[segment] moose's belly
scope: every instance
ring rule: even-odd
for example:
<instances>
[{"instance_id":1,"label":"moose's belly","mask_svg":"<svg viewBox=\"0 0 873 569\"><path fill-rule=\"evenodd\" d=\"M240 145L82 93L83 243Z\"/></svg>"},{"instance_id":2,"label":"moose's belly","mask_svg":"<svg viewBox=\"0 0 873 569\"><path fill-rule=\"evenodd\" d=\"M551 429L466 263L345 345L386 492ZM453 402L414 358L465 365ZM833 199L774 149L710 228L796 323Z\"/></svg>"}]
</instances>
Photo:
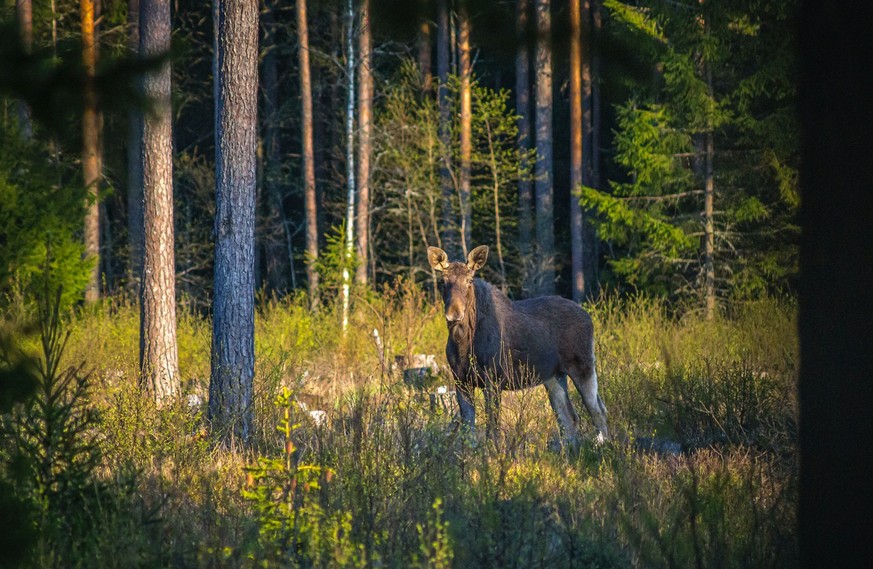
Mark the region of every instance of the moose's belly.
<instances>
[{"instance_id":1,"label":"moose's belly","mask_svg":"<svg viewBox=\"0 0 873 569\"><path fill-rule=\"evenodd\" d=\"M481 388L486 387L489 383L497 385L500 389L509 390L525 389L537 386L558 374L557 354L538 354L539 358L524 352L512 350L508 357L487 359L479 358L475 373L469 379L472 386Z\"/></svg>"}]
</instances>

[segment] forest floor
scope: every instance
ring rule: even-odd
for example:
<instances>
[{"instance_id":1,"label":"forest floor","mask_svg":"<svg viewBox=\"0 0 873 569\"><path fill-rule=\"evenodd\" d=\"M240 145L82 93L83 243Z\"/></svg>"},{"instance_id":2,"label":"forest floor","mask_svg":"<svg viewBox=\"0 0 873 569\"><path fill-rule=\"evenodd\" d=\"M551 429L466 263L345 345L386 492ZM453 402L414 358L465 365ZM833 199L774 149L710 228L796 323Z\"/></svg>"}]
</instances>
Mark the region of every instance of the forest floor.
<instances>
[{"instance_id":1,"label":"forest floor","mask_svg":"<svg viewBox=\"0 0 873 569\"><path fill-rule=\"evenodd\" d=\"M158 410L137 390L138 310L134 304L114 299L72 317L63 362L92 372L82 408L92 412L81 434L93 440L101 458L79 483L82 496L41 502L42 517L64 518L65 539L43 528L32 563L112 567L358 566L381 567L781 567L797 565L797 365L796 303L774 298L732 303L723 315L707 322L697 313L672 314L665 303L647 299L603 300L587 306L595 321L597 365L602 397L608 409L612 440L599 446L578 394L571 387L571 398L582 418L584 441L579 449L564 449L543 388L504 394L499 437L486 438L483 427L470 436L456 429L452 399L441 404L440 385L452 389L444 368L412 388L391 365L397 355L432 354L444 365L445 324L440 312L420 289L402 286L357 295L352 323L344 338L329 301L318 315L310 314L302 297L283 301L261 299L256 322L255 432L251 448L234 452L217 447L205 424L211 334L209 320L183 308L179 316L179 354L183 393L176 404ZM485 416L478 396L477 417Z\"/></svg>"}]
</instances>

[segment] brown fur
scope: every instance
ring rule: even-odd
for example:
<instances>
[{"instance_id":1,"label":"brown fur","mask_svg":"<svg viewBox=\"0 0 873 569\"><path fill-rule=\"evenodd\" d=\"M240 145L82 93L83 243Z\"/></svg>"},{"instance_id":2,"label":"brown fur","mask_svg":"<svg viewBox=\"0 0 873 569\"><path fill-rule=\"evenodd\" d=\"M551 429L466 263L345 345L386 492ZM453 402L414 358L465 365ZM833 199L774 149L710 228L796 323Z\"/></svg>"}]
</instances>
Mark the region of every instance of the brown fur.
<instances>
[{"instance_id":1,"label":"brown fur","mask_svg":"<svg viewBox=\"0 0 873 569\"><path fill-rule=\"evenodd\" d=\"M432 246L428 250L429 262L443 274L441 291L444 302L449 335L446 348L447 359L455 378L462 418L472 427L474 420L471 398L473 388L481 388L485 391L489 425L497 418L490 416L497 411L500 390L528 388L545 383L554 410L567 437L574 440L578 417L567 396L566 375L570 376L580 393L599 433L606 437L606 409L598 395L593 346L593 325L590 317L578 304L557 296L542 297L512 302L501 291L482 280L474 278L475 271L483 266L489 249L483 246L472 250L466 262L448 262L445 252Z\"/></svg>"}]
</instances>

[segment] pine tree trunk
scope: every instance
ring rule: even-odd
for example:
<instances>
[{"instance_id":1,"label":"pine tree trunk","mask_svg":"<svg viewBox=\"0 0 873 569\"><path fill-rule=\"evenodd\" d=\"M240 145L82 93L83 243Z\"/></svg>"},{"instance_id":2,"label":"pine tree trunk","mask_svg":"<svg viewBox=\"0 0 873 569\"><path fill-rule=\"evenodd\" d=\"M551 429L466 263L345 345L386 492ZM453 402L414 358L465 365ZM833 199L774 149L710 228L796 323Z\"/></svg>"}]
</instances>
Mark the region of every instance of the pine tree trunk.
<instances>
[{"instance_id":1,"label":"pine tree trunk","mask_svg":"<svg viewBox=\"0 0 873 569\"><path fill-rule=\"evenodd\" d=\"M343 264L342 279L342 331L344 338L348 327L350 304L350 292L351 276L349 268L349 263L354 252L355 218L355 131L355 65L354 34L355 22L353 0L347 0L346 59L347 96L346 117L347 200L345 228L345 260Z\"/></svg>"},{"instance_id":2,"label":"pine tree trunk","mask_svg":"<svg viewBox=\"0 0 873 569\"><path fill-rule=\"evenodd\" d=\"M536 0L537 31L536 70L536 140L537 158L535 170L536 210L536 236L538 247L538 281L540 294L554 294L554 230L552 168L552 76L550 0Z\"/></svg>"},{"instance_id":3,"label":"pine tree trunk","mask_svg":"<svg viewBox=\"0 0 873 569\"><path fill-rule=\"evenodd\" d=\"M143 195L143 266L141 294L141 336L140 353L141 389L151 395L158 404L174 397L179 391L179 378L176 333L173 192L173 154L171 100L171 69L168 61L159 69L145 75L143 82L143 93L153 104L152 112L143 117L141 166ZM171 13L170 0L140 0L140 54L144 57L153 57L168 53L171 45Z\"/></svg>"},{"instance_id":4,"label":"pine tree trunk","mask_svg":"<svg viewBox=\"0 0 873 569\"><path fill-rule=\"evenodd\" d=\"M428 0L420 0L420 5L421 13L420 17L418 41L418 59L422 83L422 88L425 92L429 92L432 88L431 51L431 28L427 11L429 4Z\"/></svg>"},{"instance_id":5,"label":"pine tree trunk","mask_svg":"<svg viewBox=\"0 0 873 569\"><path fill-rule=\"evenodd\" d=\"M370 185L371 141L373 94L372 59L370 12L370 0L361 0L361 7L359 39L360 62L358 68L359 93L358 98L358 134L359 140L358 181L356 209L357 224L357 248L358 262L355 279L358 284L368 283Z\"/></svg>"},{"instance_id":6,"label":"pine tree trunk","mask_svg":"<svg viewBox=\"0 0 873 569\"><path fill-rule=\"evenodd\" d=\"M313 121L312 94L306 0L297 0L298 52L300 90L301 101L302 157L306 227L306 266L310 307L315 311L319 303L319 275L315 265L318 255L318 212L316 188L313 134Z\"/></svg>"},{"instance_id":7,"label":"pine tree trunk","mask_svg":"<svg viewBox=\"0 0 873 569\"><path fill-rule=\"evenodd\" d=\"M252 433L252 407L254 364L254 279L256 179L258 56L258 5L253 0L216 0L214 13L217 19L214 70L215 83L216 199L213 328L209 413L212 426L227 445L246 444Z\"/></svg>"},{"instance_id":8,"label":"pine tree trunk","mask_svg":"<svg viewBox=\"0 0 873 569\"><path fill-rule=\"evenodd\" d=\"M716 308L716 299L714 257L715 252L714 231L714 136L712 128L712 118L707 118L708 129L705 134L704 187L704 237L705 241L704 252L705 308L707 319L711 319L715 316ZM714 101L714 95L711 64L704 60L704 74L709 98ZM709 20L704 23L706 36L709 37Z\"/></svg>"},{"instance_id":9,"label":"pine tree trunk","mask_svg":"<svg viewBox=\"0 0 873 569\"><path fill-rule=\"evenodd\" d=\"M592 81L590 86L591 94L591 144L590 148L591 164L591 183L594 188L601 189L601 107L600 87L601 57L599 46L602 29L601 0L591 0L591 22L593 26L593 31L590 44L591 70Z\"/></svg>"},{"instance_id":10,"label":"pine tree trunk","mask_svg":"<svg viewBox=\"0 0 873 569\"><path fill-rule=\"evenodd\" d=\"M287 291L289 274L293 283L293 252L285 245L290 242L283 200L281 170L282 152L279 131L280 118L279 87L276 52L278 48L275 38L278 30L274 20L275 2L271 0L265 0L263 12L264 54L262 60L264 109L263 130L264 159L265 163L263 180L267 218L267 227L264 251L268 285L271 290L281 292Z\"/></svg>"},{"instance_id":11,"label":"pine tree trunk","mask_svg":"<svg viewBox=\"0 0 873 569\"><path fill-rule=\"evenodd\" d=\"M27 53L31 53L33 41L32 0L16 0L16 9L23 50ZM17 105L19 133L24 140L30 140L33 135L31 113L29 106L24 101L19 101Z\"/></svg>"},{"instance_id":12,"label":"pine tree trunk","mask_svg":"<svg viewBox=\"0 0 873 569\"><path fill-rule=\"evenodd\" d=\"M585 278L583 265L584 245L584 220L579 198L579 192L583 184L583 104L583 66L581 28L581 0L570 0L570 87L569 101L570 105L571 158L570 185L570 220L572 299L581 303L585 294Z\"/></svg>"},{"instance_id":13,"label":"pine tree trunk","mask_svg":"<svg viewBox=\"0 0 873 569\"><path fill-rule=\"evenodd\" d=\"M472 72L470 50L470 21L466 0L462 0L460 5L458 42L459 58L460 92L460 165L459 190L461 251L464 259L472 248L471 162L472 154L472 105L471 82Z\"/></svg>"},{"instance_id":14,"label":"pine tree trunk","mask_svg":"<svg viewBox=\"0 0 873 569\"><path fill-rule=\"evenodd\" d=\"M448 0L438 0L437 29L437 70L439 82L438 91L439 124L438 133L441 148L440 169L440 184L442 191L440 239L438 246L444 249L451 259L456 257L455 244L455 226L453 211L453 184L451 178L451 113L448 86L448 81L450 62L449 48L450 44Z\"/></svg>"},{"instance_id":15,"label":"pine tree trunk","mask_svg":"<svg viewBox=\"0 0 873 569\"><path fill-rule=\"evenodd\" d=\"M80 0L82 42L83 46L82 60L86 75L82 132L83 148L82 152L83 180L88 194L84 225L85 255L93 261L85 293L86 302L94 302L99 298L100 286L99 192L100 178L100 171L98 151L99 139L99 121L94 80L96 72L96 49L94 26L95 18L94 0Z\"/></svg>"},{"instance_id":16,"label":"pine tree trunk","mask_svg":"<svg viewBox=\"0 0 873 569\"><path fill-rule=\"evenodd\" d=\"M704 260L705 300L706 316L709 320L714 317L716 309L714 255L714 177L713 164L714 152L713 133L710 131L705 134L704 189Z\"/></svg>"},{"instance_id":17,"label":"pine tree trunk","mask_svg":"<svg viewBox=\"0 0 873 569\"><path fill-rule=\"evenodd\" d=\"M532 212L533 195L529 169L527 162L531 143L530 120L530 82L529 23L529 15L530 7L529 0L517 0L516 10L516 35L517 41L516 64L516 108L518 132L518 147L521 158L518 185L519 231L519 251L526 267L529 262L531 252Z\"/></svg>"},{"instance_id":18,"label":"pine tree trunk","mask_svg":"<svg viewBox=\"0 0 873 569\"><path fill-rule=\"evenodd\" d=\"M128 131L127 160L128 172L127 203L129 252L128 265L128 279L131 291L138 297L140 293L139 287L142 274L143 242L143 199L142 144L143 112L138 108L131 108L128 115ZM132 53L138 53L140 48L140 0L128 0L128 47Z\"/></svg>"}]
</instances>

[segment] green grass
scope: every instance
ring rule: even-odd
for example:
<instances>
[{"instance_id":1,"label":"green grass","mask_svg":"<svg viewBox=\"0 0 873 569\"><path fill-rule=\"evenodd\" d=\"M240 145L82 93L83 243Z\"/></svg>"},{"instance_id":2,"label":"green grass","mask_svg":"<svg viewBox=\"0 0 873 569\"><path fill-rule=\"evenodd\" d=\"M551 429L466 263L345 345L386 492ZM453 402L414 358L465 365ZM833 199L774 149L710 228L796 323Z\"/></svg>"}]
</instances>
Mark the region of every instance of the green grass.
<instances>
[{"instance_id":1,"label":"green grass","mask_svg":"<svg viewBox=\"0 0 873 569\"><path fill-rule=\"evenodd\" d=\"M663 303L645 298L603 301L589 307L595 321L599 377L614 439L600 448L588 441L572 453L558 448L558 428L542 389L505 394L499 438L487 440L482 427L473 437L455 430L448 414L430 409L427 394L407 388L395 373L384 371L372 330L377 329L388 363L395 354L434 353L444 364L445 327L440 313L417 288L399 285L378 292L359 292L348 337L342 342L337 313L328 305L313 316L302 298L261 302L256 319L256 437L250 450L234 454L213 445L200 409L189 409L183 401L159 411L136 391L138 312L133 304L113 300L73 316L67 325L71 335L64 359L67 364L84 361L94 374L86 405L98 413L87 432L97 434L103 461L93 474L104 500L116 505L78 544L55 544L43 533L40 549L66 548L68 565L92 566L98 553L102 566L185 567L285 566L482 567L796 567L797 448L795 383L798 358L793 301L773 298L736 305L713 321L671 315ZM208 392L210 323L194 314L180 313L178 330L183 395ZM682 455L644 453L634 441L667 438L684 446ZM299 400L328 412L328 423L317 427L298 404ZM589 441L594 434L577 393L572 392ZM32 565L46 565L47 556L37 557ZM9 461L2 470L11 479Z\"/></svg>"}]
</instances>

